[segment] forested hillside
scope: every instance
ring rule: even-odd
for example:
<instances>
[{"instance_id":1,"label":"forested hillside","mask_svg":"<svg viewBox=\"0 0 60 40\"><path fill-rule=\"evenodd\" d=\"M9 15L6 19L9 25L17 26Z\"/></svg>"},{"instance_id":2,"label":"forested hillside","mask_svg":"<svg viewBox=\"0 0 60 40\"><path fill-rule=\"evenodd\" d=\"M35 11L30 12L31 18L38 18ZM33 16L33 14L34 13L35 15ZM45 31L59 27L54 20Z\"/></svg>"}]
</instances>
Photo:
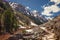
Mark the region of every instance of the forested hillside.
<instances>
[{"instance_id":1,"label":"forested hillside","mask_svg":"<svg viewBox=\"0 0 60 40\"><path fill-rule=\"evenodd\" d=\"M8 32L10 33L14 30L12 29L16 29L17 23L17 21L13 11L8 2L0 0L0 33L3 32Z\"/></svg>"}]
</instances>

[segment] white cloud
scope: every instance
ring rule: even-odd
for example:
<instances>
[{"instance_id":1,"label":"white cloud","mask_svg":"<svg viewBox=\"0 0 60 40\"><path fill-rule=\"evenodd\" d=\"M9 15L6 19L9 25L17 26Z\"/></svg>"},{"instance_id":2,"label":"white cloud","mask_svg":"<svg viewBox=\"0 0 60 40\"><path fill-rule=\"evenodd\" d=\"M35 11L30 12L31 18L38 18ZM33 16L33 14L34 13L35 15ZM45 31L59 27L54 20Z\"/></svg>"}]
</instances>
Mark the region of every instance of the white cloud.
<instances>
[{"instance_id":1,"label":"white cloud","mask_svg":"<svg viewBox=\"0 0 60 40\"><path fill-rule=\"evenodd\" d=\"M53 12L57 12L60 11L60 8L56 5L52 5L51 8Z\"/></svg>"},{"instance_id":2,"label":"white cloud","mask_svg":"<svg viewBox=\"0 0 60 40\"><path fill-rule=\"evenodd\" d=\"M51 16L50 11L51 13L51 11L50 7L44 7L44 12L43 10L42 15Z\"/></svg>"},{"instance_id":3,"label":"white cloud","mask_svg":"<svg viewBox=\"0 0 60 40\"><path fill-rule=\"evenodd\" d=\"M53 14L54 13L56 13L60 11L60 8L57 6L60 2L60 0L50 0L50 2L55 2L55 4L50 6L51 5L47 6L43 6L44 12L43 10L42 15L48 16L50 16L45 18L49 19L53 19L49 17L53 15ZM51 12L53 12L52 14Z\"/></svg>"},{"instance_id":4,"label":"white cloud","mask_svg":"<svg viewBox=\"0 0 60 40\"><path fill-rule=\"evenodd\" d=\"M60 0L50 0L50 2L55 2L55 4L59 4L60 2Z\"/></svg>"},{"instance_id":5,"label":"white cloud","mask_svg":"<svg viewBox=\"0 0 60 40\"><path fill-rule=\"evenodd\" d=\"M60 11L60 8L58 6L54 5L50 6L44 7L44 12L43 10L42 15L50 16L53 15L49 13L51 12L55 12L53 13Z\"/></svg>"}]
</instances>

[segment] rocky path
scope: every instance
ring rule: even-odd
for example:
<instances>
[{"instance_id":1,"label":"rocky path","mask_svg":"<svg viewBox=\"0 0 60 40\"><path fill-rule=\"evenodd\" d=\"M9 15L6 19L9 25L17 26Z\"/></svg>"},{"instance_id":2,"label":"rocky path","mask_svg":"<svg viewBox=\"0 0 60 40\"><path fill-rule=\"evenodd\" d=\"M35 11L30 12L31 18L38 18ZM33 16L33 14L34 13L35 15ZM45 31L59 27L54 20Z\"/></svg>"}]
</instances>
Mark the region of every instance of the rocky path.
<instances>
[{"instance_id":1,"label":"rocky path","mask_svg":"<svg viewBox=\"0 0 60 40\"><path fill-rule=\"evenodd\" d=\"M55 33L53 33L50 31L49 31L44 27L39 27L42 29L46 32L50 34L44 35L44 37L42 37L42 40L56 40L55 35Z\"/></svg>"}]
</instances>

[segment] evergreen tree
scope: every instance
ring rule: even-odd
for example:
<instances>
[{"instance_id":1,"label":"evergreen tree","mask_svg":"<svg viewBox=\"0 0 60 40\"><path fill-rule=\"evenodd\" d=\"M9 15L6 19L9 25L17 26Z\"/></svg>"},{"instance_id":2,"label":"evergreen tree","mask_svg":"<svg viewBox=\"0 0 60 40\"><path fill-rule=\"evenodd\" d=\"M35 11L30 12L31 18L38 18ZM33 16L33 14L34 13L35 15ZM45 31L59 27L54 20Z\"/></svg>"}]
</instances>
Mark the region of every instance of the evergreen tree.
<instances>
[{"instance_id":1,"label":"evergreen tree","mask_svg":"<svg viewBox=\"0 0 60 40\"><path fill-rule=\"evenodd\" d=\"M17 27L17 21L13 12L10 7L8 10L6 10L4 15L5 19L4 20L4 24L6 31L7 32L11 33L13 30L14 28L14 31Z\"/></svg>"}]
</instances>

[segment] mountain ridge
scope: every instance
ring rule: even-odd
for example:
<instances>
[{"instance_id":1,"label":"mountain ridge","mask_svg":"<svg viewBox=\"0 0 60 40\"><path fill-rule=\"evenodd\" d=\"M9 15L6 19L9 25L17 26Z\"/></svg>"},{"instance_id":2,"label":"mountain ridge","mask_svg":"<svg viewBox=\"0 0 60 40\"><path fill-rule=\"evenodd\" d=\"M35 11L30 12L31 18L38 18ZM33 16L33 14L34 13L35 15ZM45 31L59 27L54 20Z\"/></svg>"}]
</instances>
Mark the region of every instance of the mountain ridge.
<instances>
[{"instance_id":1,"label":"mountain ridge","mask_svg":"<svg viewBox=\"0 0 60 40\"><path fill-rule=\"evenodd\" d=\"M40 23L44 23L44 22L47 22L47 20L45 18L39 15L39 13L38 12L32 13L29 9L26 10L26 7L23 6L23 5L20 5L21 4L15 3L14 2L12 3L10 2L9 4L10 4L11 7L12 7L12 9L14 9L15 11L23 13L23 15L24 15L30 18L28 18L34 21L34 23L38 24L38 25L40 25ZM36 17L34 15L36 15ZM36 13L36 14L35 13ZM36 15L37 14L37 15ZM38 20L38 21L37 21Z\"/></svg>"}]
</instances>

